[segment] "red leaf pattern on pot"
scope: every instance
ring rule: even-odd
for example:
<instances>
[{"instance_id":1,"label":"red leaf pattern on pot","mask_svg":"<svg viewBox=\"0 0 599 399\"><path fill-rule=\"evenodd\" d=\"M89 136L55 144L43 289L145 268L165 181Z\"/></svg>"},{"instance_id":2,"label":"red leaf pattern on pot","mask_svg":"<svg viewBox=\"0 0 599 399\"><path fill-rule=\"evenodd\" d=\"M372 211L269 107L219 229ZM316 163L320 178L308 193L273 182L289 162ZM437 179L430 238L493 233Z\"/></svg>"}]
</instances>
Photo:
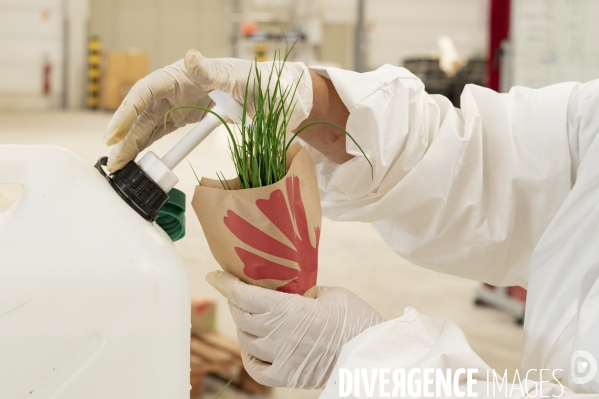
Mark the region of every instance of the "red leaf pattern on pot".
<instances>
[{"instance_id":1,"label":"red leaf pattern on pot","mask_svg":"<svg viewBox=\"0 0 599 399\"><path fill-rule=\"evenodd\" d=\"M289 282L276 289L279 291L304 295L307 290L316 285L320 231L320 227L315 227L315 246L311 245L308 223L305 208L301 197L299 176L288 176L285 182L288 204L281 189L274 190L268 199L260 199L256 201L256 205L263 215L292 243L293 247L288 246L267 234L253 225L230 209L224 218L224 222L228 229L241 241L250 247L255 251L250 251L236 246L235 250L244 265L244 274L254 280L272 279ZM295 262L299 265L299 270L269 260L260 255L259 252Z\"/></svg>"}]
</instances>

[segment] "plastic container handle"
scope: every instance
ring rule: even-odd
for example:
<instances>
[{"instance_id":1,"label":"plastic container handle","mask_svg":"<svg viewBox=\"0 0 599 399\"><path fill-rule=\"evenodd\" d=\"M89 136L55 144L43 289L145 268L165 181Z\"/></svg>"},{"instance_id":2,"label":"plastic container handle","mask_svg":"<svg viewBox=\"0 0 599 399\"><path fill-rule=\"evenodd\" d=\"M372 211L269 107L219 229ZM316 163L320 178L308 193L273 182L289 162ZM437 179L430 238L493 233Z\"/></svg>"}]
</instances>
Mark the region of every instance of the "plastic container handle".
<instances>
[{"instance_id":1,"label":"plastic container handle","mask_svg":"<svg viewBox=\"0 0 599 399\"><path fill-rule=\"evenodd\" d=\"M84 159L71 151L61 147L50 145L22 145L16 144L4 145L0 144L0 184L18 184L25 188L30 187L35 189L23 190L23 198L42 197L51 192L58 190L65 193L76 192L77 181L86 182L91 172L85 167L89 166Z\"/></svg>"},{"instance_id":2,"label":"plastic container handle","mask_svg":"<svg viewBox=\"0 0 599 399\"><path fill-rule=\"evenodd\" d=\"M34 165L39 161L39 157L34 156L31 149L25 150L26 146L22 145L0 145L0 184L19 184L23 185L28 179L27 178L30 174L31 169L34 169Z\"/></svg>"},{"instance_id":3,"label":"plastic container handle","mask_svg":"<svg viewBox=\"0 0 599 399\"><path fill-rule=\"evenodd\" d=\"M19 184L23 186L27 184L34 176L39 178L41 186L44 180L42 177L49 174L45 167L43 161L44 157L43 150L51 148L54 150L58 147L44 146L45 147L17 144L0 144L0 184Z\"/></svg>"}]
</instances>

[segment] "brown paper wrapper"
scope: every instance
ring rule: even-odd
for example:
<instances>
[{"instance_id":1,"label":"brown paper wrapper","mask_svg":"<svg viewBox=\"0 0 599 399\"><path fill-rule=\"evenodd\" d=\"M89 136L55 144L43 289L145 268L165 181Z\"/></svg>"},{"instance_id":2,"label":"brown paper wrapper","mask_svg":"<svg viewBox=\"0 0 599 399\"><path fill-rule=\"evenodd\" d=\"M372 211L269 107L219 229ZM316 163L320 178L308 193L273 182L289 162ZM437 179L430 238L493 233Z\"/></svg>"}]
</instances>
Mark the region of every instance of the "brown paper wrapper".
<instances>
[{"instance_id":1,"label":"brown paper wrapper","mask_svg":"<svg viewBox=\"0 0 599 399\"><path fill-rule=\"evenodd\" d=\"M248 189L225 190L219 180L201 178L202 185L196 187L192 205L198 217L212 253L222 268L247 283L284 292L315 297L318 263L318 249L322 215L314 165L307 151L299 144L294 144L287 152L287 173L284 178L272 185ZM239 188L239 183L237 179L227 181L231 187Z\"/></svg>"}]
</instances>

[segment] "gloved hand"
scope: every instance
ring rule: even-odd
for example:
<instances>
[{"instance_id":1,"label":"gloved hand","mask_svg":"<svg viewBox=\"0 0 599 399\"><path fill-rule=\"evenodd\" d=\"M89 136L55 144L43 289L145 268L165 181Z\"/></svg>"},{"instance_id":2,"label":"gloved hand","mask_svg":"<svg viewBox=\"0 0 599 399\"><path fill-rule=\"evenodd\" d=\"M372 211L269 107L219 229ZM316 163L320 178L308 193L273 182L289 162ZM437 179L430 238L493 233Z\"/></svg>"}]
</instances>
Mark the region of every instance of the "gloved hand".
<instances>
[{"instance_id":1,"label":"gloved hand","mask_svg":"<svg viewBox=\"0 0 599 399\"><path fill-rule=\"evenodd\" d=\"M318 287L316 299L276 291L246 284L229 273L218 271L208 273L206 278L208 282L229 299L230 310L238 329L237 333L242 350L243 363L250 376L260 383L269 386L288 387L309 389L323 387L332 371L344 344L368 328L385 321L380 314L351 292L340 287Z\"/></svg>"},{"instance_id":2,"label":"gloved hand","mask_svg":"<svg viewBox=\"0 0 599 399\"><path fill-rule=\"evenodd\" d=\"M197 122L203 118L205 112L197 109L183 109L171 112L168 117L165 130L163 125L164 114L172 107L191 105L208 108L213 104L207 94L211 90L219 90L229 93L238 103L243 103L248 75L254 65L252 61L237 59L211 59L203 57L197 50L189 50L184 60L180 60L143 78L134 85L113 116L104 134L104 139L107 145L115 145L109 156L107 168L111 173L120 169L136 157L138 153L163 136L189 123ZM296 104L289 126L291 131L309 116L312 105L312 86L309 72L304 64L287 62L284 67L280 82L284 88L295 84L301 79L295 98ZM271 62L258 63L265 86L269 74L275 63ZM247 111L253 115L253 103L249 102ZM253 89L254 78L250 82L250 94ZM276 79L272 78L271 87Z\"/></svg>"}]
</instances>

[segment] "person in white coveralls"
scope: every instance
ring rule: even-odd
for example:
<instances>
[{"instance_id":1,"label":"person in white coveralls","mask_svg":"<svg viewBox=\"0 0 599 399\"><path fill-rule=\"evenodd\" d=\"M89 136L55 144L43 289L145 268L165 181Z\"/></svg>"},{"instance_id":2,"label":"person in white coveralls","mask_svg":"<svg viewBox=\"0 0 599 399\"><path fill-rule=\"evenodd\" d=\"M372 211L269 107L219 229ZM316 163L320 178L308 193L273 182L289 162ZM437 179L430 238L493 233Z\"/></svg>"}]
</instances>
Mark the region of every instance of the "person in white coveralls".
<instances>
[{"instance_id":1,"label":"person in white coveralls","mask_svg":"<svg viewBox=\"0 0 599 399\"><path fill-rule=\"evenodd\" d=\"M335 128L323 125L309 128L300 135L315 162L324 215L333 220L370 222L398 255L422 267L499 286L520 285L528 290L522 363L522 384L503 396L552 396L571 397L586 393L599 397L599 278L599 80L583 84L571 82L534 90L517 86L504 95L476 85L467 85L461 97L461 109L454 108L444 96L427 94L421 81L406 69L388 65L371 72L361 73L289 62L284 65L283 85L290 85L301 78L290 128L294 130L312 121L326 120L347 128L374 164L374 175L356 146ZM237 325L245 366L252 377L265 385L302 388L323 388L324 399L340 395L340 370L358 368L399 370L477 368L477 384L472 387L479 397L490 396L483 382L489 379L488 366L472 351L460 329L451 321L427 317L409 308L401 318L386 321L379 313L345 288L319 287L316 300L248 285L228 273L218 271L209 273L207 280L229 299L231 313ZM191 49L184 59L157 71L136 83L112 119L105 134L106 143L113 146L108 166L111 171L118 170L161 136L204 117L202 111L185 109L170 113L166 131L161 120L170 107L182 105L211 106L207 92L216 89L229 93L241 103L252 62L238 59L209 59ZM274 64L268 62L257 65L266 74ZM465 391L466 375L461 375L458 382Z\"/></svg>"}]
</instances>

